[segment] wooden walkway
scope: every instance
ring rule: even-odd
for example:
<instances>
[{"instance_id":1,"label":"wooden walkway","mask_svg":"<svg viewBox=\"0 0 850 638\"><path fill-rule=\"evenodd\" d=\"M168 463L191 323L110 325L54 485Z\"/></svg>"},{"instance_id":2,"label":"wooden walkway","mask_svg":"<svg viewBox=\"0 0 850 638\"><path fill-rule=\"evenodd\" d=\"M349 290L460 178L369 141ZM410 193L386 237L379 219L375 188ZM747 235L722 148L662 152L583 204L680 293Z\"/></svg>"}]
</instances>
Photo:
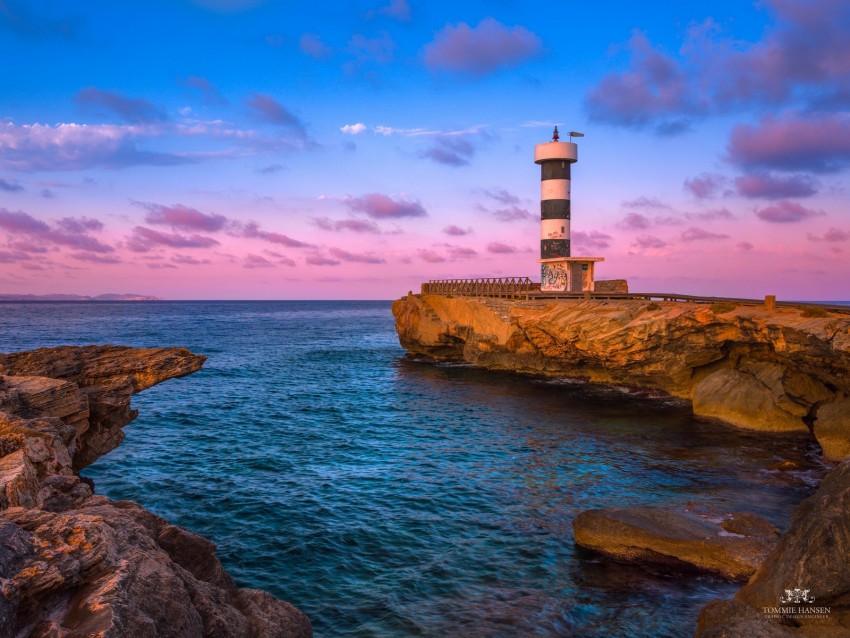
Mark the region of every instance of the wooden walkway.
<instances>
[{"instance_id":1,"label":"wooden walkway","mask_svg":"<svg viewBox=\"0 0 850 638\"><path fill-rule=\"evenodd\" d=\"M430 280L421 286L421 294L427 294L533 300L567 299L580 300L635 300L704 303L709 304L730 303L742 305L765 305L769 303L768 299L759 299L698 296L673 293L641 293L587 292L541 292L539 283L532 282L528 277L502 277L498 278L485 278ZM803 307L814 306L837 312L850 313L850 306L847 305L797 301L775 301L775 305L781 307Z\"/></svg>"}]
</instances>

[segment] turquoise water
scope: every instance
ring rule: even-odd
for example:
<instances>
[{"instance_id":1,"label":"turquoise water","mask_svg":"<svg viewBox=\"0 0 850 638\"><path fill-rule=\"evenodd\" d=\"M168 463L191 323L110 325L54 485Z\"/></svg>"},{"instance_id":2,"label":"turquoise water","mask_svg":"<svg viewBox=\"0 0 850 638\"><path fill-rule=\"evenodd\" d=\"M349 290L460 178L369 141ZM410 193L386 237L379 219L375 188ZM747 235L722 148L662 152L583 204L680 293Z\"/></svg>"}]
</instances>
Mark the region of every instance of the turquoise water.
<instances>
[{"instance_id":1,"label":"turquoise water","mask_svg":"<svg viewBox=\"0 0 850 638\"><path fill-rule=\"evenodd\" d=\"M141 416L126 429L126 442L85 471L101 494L140 502L149 509L216 542L220 558L241 586L264 588L310 615L317 636L691 636L700 607L712 598L729 597L738 587L713 577L618 565L574 547L570 522L581 510L598 507L695 501L754 511L784 528L795 505L810 492L823 471L810 444L804 438L749 433L694 419L686 406L674 401L636 397L621 390L411 361L397 343L388 302L170 302L164 303L0 304L0 352L63 344L112 343L139 346L185 346L210 357L201 373L162 384L133 398ZM785 459L799 464L794 471L775 469Z\"/></svg>"}]
</instances>

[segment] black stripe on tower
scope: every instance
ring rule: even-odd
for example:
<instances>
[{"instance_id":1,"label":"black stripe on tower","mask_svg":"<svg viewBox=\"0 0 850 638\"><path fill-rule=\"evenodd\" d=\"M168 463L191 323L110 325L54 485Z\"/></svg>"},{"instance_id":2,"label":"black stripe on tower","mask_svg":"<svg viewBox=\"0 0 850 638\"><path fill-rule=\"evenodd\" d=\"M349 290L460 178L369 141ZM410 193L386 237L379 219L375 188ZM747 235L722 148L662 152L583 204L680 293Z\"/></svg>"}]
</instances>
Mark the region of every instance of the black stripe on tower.
<instances>
[{"instance_id":1,"label":"black stripe on tower","mask_svg":"<svg viewBox=\"0 0 850 638\"><path fill-rule=\"evenodd\" d=\"M570 241L562 239L545 239L541 241L541 259L546 259L568 257L570 256Z\"/></svg>"},{"instance_id":2,"label":"black stripe on tower","mask_svg":"<svg viewBox=\"0 0 850 638\"><path fill-rule=\"evenodd\" d=\"M550 160L541 163L541 181L553 179L570 179L570 162L562 160Z\"/></svg>"},{"instance_id":3,"label":"black stripe on tower","mask_svg":"<svg viewBox=\"0 0 850 638\"><path fill-rule=\"evenodd\" d=\"M570 200L564 199L553 199L549 200L541 200L541 219L570 219Z\"/></svg>"}]
</instances>

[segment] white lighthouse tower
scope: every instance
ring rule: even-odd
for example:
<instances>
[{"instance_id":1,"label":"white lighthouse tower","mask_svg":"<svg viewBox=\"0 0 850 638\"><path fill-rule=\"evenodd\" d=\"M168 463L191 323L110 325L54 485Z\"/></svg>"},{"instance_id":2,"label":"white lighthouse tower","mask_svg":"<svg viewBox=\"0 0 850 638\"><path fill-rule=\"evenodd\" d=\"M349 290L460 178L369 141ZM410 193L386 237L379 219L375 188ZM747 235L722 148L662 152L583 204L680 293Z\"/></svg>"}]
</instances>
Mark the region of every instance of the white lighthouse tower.
<instances>
[{"instance_id":1,"label":"white lighthouse tower","mask_svg":"<svg viewBox=\"0 0 850 638\"><path fill-rule=\"evenodd\" d=\"M577 161L577 145L572 142L560 142L558 128L554 128L552 141L535 145L534 161L541 166L541 245L539 262L541 266L541 292L573 292L592 291L594 287L594 264L605 259L601 257L571 257L570 232L571 208L570 201L571 165ZM569 137L582 137L580 133L571 132Z\"/></svg>"}]
</instances>

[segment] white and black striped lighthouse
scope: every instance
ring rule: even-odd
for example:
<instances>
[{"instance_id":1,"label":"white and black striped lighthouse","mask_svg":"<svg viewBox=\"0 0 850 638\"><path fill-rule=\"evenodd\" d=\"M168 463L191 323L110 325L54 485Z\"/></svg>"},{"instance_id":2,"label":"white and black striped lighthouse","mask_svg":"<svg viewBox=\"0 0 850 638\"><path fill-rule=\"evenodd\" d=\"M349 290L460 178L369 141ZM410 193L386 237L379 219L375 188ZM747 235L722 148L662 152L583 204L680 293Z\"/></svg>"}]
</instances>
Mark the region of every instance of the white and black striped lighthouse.
<instances>
[{"instance_id":1,"label":"white and black striped lighthouse","mask_svg":"<svg viewBox=\"0 0 850 638\"><path fill-rule=\"evenodd\" d=\"M535 145L534 152L534 161L541 166L541 231L540 244L541 288L542 292L575 292L592 291L594 287L594 264L605 259L599 257L571 257L570 234L571 212L571 165L577 161L577 145L572 142L560 142L557 126L550 141ZM581 133L570 132L570 137L582 137Z\"/></svg>"},{"instance_id":2,"label":"white and black striped lighthouse","mask_svg":"<svg viewBox=\"0 0 850 638\"><path fill-rule=\"evenodd\" d=\"M540 260L570 257L570 166L577 161L577 144L570 142L560 142L557 126L555 127L552 141L535 145L534 161L541 166L541 237Z\"/></svg>"}]
</instances>

